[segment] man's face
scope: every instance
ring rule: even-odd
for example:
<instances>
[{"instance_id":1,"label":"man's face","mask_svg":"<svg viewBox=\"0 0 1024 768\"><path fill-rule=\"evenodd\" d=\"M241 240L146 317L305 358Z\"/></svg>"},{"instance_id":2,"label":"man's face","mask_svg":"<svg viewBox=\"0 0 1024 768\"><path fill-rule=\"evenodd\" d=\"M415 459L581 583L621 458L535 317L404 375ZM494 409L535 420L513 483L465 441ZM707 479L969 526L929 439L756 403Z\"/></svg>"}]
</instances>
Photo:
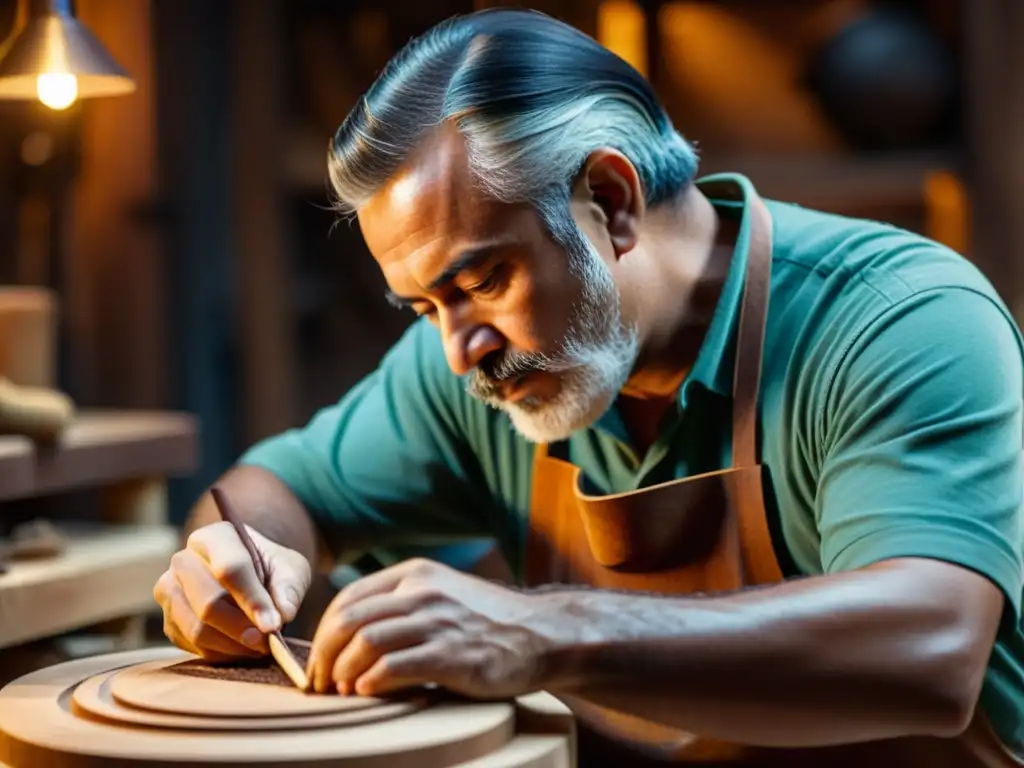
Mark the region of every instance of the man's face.
<instances>
[{"instance_id":1,"label":"man's face","mask_svg":"<svg viewBox=\"0 0 1024 768\"><path fill-rule=\"evenodd\" d=\"M358 212L361 230L388 283L391 301L427 317L440 329L449 365L457 375L468 375L467 390L481 400L508 413L514 426L528 439L541 443L561 439L595 421L609 406L628 377L637 356L637 335L622 320L619 293L606 259L582 233L568 251L552 239L534 208L497 203L479 190L470 175L463 140L453 131L443 131L412 159Z\"/></svg>"}]
</instances>

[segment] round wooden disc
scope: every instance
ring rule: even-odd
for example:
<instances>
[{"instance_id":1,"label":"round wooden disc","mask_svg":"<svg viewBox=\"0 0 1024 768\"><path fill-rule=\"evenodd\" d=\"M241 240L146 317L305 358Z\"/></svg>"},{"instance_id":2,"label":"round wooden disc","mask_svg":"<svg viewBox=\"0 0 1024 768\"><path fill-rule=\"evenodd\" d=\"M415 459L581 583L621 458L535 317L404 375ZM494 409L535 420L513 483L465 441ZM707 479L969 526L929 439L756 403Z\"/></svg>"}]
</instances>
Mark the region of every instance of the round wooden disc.
<instances>
[{"instance_id":1,"label":"round wooden disc","mask_svg":"<svg viewBox=\"0 0 1024 768\"><path fill-rule=\"evenodd\" d=\"M377 706L334 712L286 717L215 717L172 714L124 706L118 703L110 693L109 682L117 671L90 677L74 688L71 700L74 711L78 714L101 718L112 722L160 728L195 730L230 731L275 730L301 728L342 728L403 716L422 708L428 703L425 696L382 703Z\"/></svg>"},{"instance_id":2,"label":"round wooden disc","mask_svg":"<svg viewBox=\"0 0 1024 768\"><path fill-rule=\"evenodd\" d=\"M176 648L158 648L99 656L60 664L25 675L0 690L0 761L14 768L54 765L70 768L159 764L160 768L203 765L225 767L257 766L264 768L435 768L468 762L504 750L515 734L515 707L513 703L441 702L401 717L369 723L339 731L333 728L291 728L285 731L230 732L156 728L86 718L75 712L72 702L75 687L91 677L134 665L160 661L179 661L188 657Z\"/></svg>"},{"instance_id":3,"label":"round wooden disc","mask_svg":"<svg viewBox=\"0 0 1024 768\"><path fill-rule=\"evenodd\" d=\"M352 711L387 704L387 700L369 697L312 694L290 687L196 677L174 672L181 659L156 661L127 668L114 674L108 682L109 691L115 700L124 705L159 712L193 716L228 717L282 717Z\"/></svg>"}]
</instances>

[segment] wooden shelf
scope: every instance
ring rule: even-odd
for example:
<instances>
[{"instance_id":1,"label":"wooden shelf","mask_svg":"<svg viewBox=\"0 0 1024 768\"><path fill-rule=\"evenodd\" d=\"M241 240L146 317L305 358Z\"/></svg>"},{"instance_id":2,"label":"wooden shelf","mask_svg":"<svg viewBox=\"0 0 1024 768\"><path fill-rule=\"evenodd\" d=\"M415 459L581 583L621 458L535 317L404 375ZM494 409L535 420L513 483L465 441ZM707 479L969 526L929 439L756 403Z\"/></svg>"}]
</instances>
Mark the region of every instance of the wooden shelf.
<instances>
[{"instance_id":1,"label":"wooden shelf","mask_svg":"<svg viewBox=\"0 0 1024 768\"><path fill-rule=\"evenodd\" d=\"M24 436L0 436L0 501L37 496L89 487L101 486L135 478L182 475L194 471L197 463L197 423L191 415L179 413L140 411L82 411L57 445L50 447L38 445Z\"/></svg>"},{"instance_id":2,"label":"wooden shelf","mask_svg":"<svg viewBox=\"0 0 1024 768\"><path fill-rule=\"evenodd\" d=\"M61 529L69 538L68 548L61 556L35 561L18 561L11 563L8 573L0 576L0 649L113 619L148 612L156 606L151 592L157 580L167 567L172 554L180 548L178 531L170 526L147 525L143 526L97 526L90 528Z\"/></svg>"}]
</instances>

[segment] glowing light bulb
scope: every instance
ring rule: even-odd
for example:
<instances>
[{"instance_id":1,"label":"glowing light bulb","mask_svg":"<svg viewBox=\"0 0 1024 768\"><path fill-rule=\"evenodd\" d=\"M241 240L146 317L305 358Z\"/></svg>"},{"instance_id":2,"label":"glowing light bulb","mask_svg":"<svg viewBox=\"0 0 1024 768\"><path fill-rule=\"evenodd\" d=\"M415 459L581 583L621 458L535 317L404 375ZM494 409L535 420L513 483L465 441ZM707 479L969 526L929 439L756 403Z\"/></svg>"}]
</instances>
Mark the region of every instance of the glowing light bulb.
<instances>
[{"instance_id":1,"label":"glowing light bulb","mask_svg":"<svg viewBox=\"0 0 1024 768\"><path fill-rule=\"evenodd\" d=\"M48 73L37 76L37 94L40 101L45 105L55 110L62 110L70 106L76 100L78 93L78 85L76 75L63 73Z\"/></svg>"}]
</instances>

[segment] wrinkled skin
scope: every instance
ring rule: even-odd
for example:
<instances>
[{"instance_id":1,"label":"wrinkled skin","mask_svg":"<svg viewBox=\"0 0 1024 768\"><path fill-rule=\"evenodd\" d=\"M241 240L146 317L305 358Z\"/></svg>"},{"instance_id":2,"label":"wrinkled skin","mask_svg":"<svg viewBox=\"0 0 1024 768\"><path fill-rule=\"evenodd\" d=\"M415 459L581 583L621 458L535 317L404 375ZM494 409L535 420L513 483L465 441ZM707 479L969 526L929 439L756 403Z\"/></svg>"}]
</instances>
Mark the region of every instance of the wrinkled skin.
<instances>
[{"instance_id":1,"label":"wrinkled skin","mask_svg":"<svg viewBox=\"0 0 1024 768\"><path fill-rule=\"evenodd\" d=\"M335 689L344 694L380 695L408 687L434 683L458 693L477 698L505 698L539 689L544 679L544 660L560 639L576 629L574 623L556 615L557 604L545 596L520 593L429 560L413 559L363 578L342 590L327 609L316 632L308 671L314 689L320 693Z\"/></svg>"}]
</instances>

